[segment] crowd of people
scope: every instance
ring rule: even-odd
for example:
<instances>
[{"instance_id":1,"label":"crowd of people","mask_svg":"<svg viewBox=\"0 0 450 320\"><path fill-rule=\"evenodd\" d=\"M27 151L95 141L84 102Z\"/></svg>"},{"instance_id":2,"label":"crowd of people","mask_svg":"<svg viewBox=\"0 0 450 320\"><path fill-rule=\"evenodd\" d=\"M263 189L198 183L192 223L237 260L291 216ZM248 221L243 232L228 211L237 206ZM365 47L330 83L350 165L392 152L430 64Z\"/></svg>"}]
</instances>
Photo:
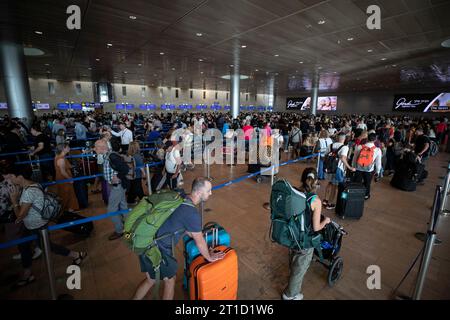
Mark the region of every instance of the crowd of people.
<instances>
[{"instance_id":1,"label":"crowd of people","mask_svg":"<svg viewBox=\"0 0 450 320\"><path fill-rule=\"evenodd\" d=\"M371 182L393 174L405 150L413 151L417 160L425 164L432 153L432 143L447 150L449 127L447 118L414 118L410 116L350 115L311 115L295 113L242 113L234 120L229 113L158 113L136 114L108 113L46 114L34 120L31 126L26 125L26 119L11 119L5 115L0 123L0 154L9 154L0 158L2 174L0 178L0 215L2 223L15 226L7 232L22 236L32 234L49 223L41 219L39 213L45 193L39 182L68 179L85 174L78 163L69 161L67 155L71 154L71 148L83 148L96 155L94 160L87 160L87 166L94 162L95 171L104 175L96 179L91 193L101 192L108 212L123 210L136 204L136 200L144 198L143 180L147 178L143 165L147 161L162 162L153 172L151 187L154 191L166 187L178 191L183 184L182 173L186 166L182 158L183 143L192 144L192 135L214 128L220 130L225 137L233 130L243 129L247 145L254 135L263 131L270 137L275 136L280 142L280 152L294 158L320 153L318 171L302 177L303 188L313 189L309 181L329 180L323 201L318 200L311 203L315 215L320 217L321 207L331 210L336 207L337 186L349 179L363 183L366 190L365 200L371 197ZM30 242L18 247L24 271L17 285L22 286L35 280L31 272L31 260L39 256L41 250L37 241L34 253ZM64 211L76 212L81 208L73 182L58 184L57 192ZM207 199L211 189L210 183L200 179L194 182L191 202L197 204L202 197ZM79 266L88 253L72 251L52 243L52 249L55 253L72 257L74 263ZM111 218L114 229L108 239L112 241L123 237L124 215L117 215ZM142 297L153 284L151 277L140 285L136 293L136 298ZM328 171L326 159L333 153L337 159L336 170ZM40 162L38 167L26 164L16 164L22 160L32 160L36 158L43 160L49 158L53 160ZM201 225L186 222L187 230L198 236ZM298 297L298 291L291 286L283 295L287 298ZM180 139L174 140L170 137L176 128L185 130ZM155 147L151 152L141 152L141 145ZM205 257L212 261L221 257L204 252ZM322 224L314 217L315 229L323 228ZM143 272L148 269L144 260L141 264ZM294 286L298 286L299 279L291 279ZM167 271L170 279L174 272L173 268ZM169 290L166 296L173 297L173 291Z\"/></svg>"}]
</instances>

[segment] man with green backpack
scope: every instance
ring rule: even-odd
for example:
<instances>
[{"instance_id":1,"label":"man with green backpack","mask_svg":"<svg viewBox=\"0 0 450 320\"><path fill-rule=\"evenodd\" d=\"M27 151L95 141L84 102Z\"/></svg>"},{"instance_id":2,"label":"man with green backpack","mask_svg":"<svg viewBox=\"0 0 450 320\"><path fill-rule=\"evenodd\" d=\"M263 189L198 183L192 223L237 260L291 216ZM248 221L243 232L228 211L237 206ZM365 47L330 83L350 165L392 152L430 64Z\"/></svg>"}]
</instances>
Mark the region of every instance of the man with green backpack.
<instances>
[{"instance_id":1,"label":"man with green backpack","mask_svg":"<svg viewBox=\"0 0 450 320\"><path fill-rule=\"evenodd\" d=\"M191 194L184 199L176 191L164 190L143 198L139 204L130 212L126 219L124 228L125 242L130 249L139 255L141 271L146 273L146 278L139 285L134 296L135 300L142 300L155 283L154 298L159 295L159 281L163 279L164 285L163 300L173 300L177 269L178 265L173 252L177 243L185 233L193 238L200 252L206 260L212 262L223 258L223 253L214 253L209 251L202 233L202 218L196 206L202 202L206 202L211 194L212 185L206 178L200 177L193 181Z\"/></svg>"}]
</instances>

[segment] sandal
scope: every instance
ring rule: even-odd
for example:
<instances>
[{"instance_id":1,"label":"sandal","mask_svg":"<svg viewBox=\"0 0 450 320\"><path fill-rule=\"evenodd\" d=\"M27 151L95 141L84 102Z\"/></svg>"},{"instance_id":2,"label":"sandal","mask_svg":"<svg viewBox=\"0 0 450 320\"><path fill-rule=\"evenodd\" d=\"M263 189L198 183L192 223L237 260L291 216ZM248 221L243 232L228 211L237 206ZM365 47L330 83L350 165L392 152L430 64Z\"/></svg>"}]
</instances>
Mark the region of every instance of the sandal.
<instances>
[{"instance_id":1,"label":"sandal","mask_svg":"<svg viewBox=\"0 0 450 320\"><path fill-rule=\"evenodd\" d=\"M35 279L34 275L31 274L28 278L19 280L15 285L15 287L22 287L31 283L35 281Z\"/></svg>"},{"instance_id":2,"label":"sandal","mask_svg":"<svg viewBox=\"0 0 450 320\"><path fill-rule=\"evenodd\" d=\"M82 262L87 256L87 252L79 252L77 258L73 260L73 264L79 266L80 266Z\"/></svg>"}]
</instances>

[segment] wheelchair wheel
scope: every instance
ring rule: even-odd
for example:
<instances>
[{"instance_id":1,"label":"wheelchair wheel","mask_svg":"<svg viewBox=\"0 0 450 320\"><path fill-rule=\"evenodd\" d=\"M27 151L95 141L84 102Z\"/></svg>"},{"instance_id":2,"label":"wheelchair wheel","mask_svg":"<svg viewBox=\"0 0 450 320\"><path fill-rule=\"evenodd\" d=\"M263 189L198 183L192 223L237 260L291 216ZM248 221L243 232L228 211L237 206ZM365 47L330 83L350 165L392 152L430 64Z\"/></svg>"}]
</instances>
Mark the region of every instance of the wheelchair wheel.
<instances>
[{"instance_id":1,"label":"wheelchair wheel","mask_svg":"<svg viewBox=\"0 0 450 320\"><path fill-rule=\"evenodd\" d=\"M258 184L262 182L262 177L261 176L257 176L256 181Z\"/></svg>"},{"instance_id":2,"label":"wheelchair wheel","mask_svg":"<svg viewBox=\"0 0 450 320\"><path fill-rule=\"evenodd\" d=\"M339 279L342 273L343 269L343 259L340 257L336 257L331 264L330 267L328 275L328 286L333 287Z\"/></svg>"}]
</instances>

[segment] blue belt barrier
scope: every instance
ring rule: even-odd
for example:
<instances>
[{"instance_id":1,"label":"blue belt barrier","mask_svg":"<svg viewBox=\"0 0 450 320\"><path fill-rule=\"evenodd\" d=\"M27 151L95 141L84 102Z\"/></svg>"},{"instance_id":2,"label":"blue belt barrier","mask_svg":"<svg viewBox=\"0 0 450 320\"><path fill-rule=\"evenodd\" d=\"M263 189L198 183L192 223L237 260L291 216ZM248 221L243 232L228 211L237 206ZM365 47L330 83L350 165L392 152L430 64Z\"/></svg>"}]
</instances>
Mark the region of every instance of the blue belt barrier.
<instances>
[{"instance_id":1,"label":"blue belt barrier","mask_svg":"<svg viewBox=\"0 0 450 320\"><path fill-rule=\"evenodd\" d=\"M82 219L57 225L49 226L48 229L50 231L58 230L86 223L91 221L95 221L100 220L117 215L126 214L132 210L128 209L126 210L116 211ZM270 170L274 167L278 167L276 166L272 166L258 172L240 177L217 186L213 187L212 190L217 190L222 188L249 178ZM28 237L18 239L2 243L0 243L0 249L8 248L23 243L37 239L37 236L33 235ZM278 166L282 166L317 156L319 154L313 154L308 156L288 161L283 163ZM72 180L88 177L79 177L81 178L67 179ZM151 164L154 165L162 163L163 162ZM90 178L94 176L89 176Z\"/></svg>"},{"instance_id":2,"label":"blue belt barrier","mask_svg":"<svg viewBox=\"0 0 450 320\"><path fill-rule=\"evenodd\" d=\"M0 154L0 157L11 156L16 155L27 154L31 152L30 150L26 150L28 151L23 151L8 153L4 153ZM85 148L83 147L76 147L72 148L69 149L73 150L82 150ZM53 151L55 151L54 149Z\"/></svg>"}]
</instances>

